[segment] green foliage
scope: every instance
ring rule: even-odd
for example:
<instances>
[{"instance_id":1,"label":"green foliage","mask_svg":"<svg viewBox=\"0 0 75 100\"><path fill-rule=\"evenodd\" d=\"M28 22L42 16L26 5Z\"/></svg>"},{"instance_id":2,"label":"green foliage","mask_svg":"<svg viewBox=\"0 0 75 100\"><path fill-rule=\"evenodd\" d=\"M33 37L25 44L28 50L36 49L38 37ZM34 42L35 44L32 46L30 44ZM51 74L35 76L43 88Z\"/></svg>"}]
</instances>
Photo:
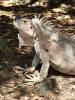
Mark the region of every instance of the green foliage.
<instances>
[{"instance_id":1,"label":"green foliage","mask_svg":"<svg viewBox=\"0 0 75 100\"><path fill-rule=\"evenodd\" d=\"M74 9L70 7L63 7L64 10L69 11L73 11L74 10L75 12L75 9Z\"/></svg>"},{"instance_id":2,"label":"green foliage","mask_svg":"<svg viewBox=\"0 0 75 100\"><path fill-rule=\"evenodd\" d=\"M16 5L16 1L17 1L22 4L26 4L30 2L35 2L33 1L37 2L35 1L41 2L45 2L53 4L58 4L59 5L63 3L67 4L71 4L75 3L75 0L13 0Z\"/></svg>"},{"instance_id":3,"label":"green foliage","mask_svg":"<svg viewBox=\"0 0 75 100\"><path fill-rule=\"evenodd\" d=\"M25 3L29 3L31 1L29 0L19 0L19 2Z\"/></svg>"},{"instance_id":4,"label":"green foliage","mask_svg":"<svg viewBox=\"0 0 75 100\"><path fill-rule=\"evenodd\" d=\"M0 50L4 52L10 52L11 51L7 46L3 40L0 40Z\"/></svg>"}]
</instances>

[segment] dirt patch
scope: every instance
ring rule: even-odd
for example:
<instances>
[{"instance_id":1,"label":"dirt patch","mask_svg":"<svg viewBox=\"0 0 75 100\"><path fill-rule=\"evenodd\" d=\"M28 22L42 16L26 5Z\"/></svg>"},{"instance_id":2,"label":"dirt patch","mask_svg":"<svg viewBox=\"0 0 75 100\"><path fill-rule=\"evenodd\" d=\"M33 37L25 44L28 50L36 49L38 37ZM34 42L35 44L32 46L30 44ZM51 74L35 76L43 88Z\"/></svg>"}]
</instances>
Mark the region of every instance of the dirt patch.
<instances>
[{"instance_id":1,"label":"dirt patch","mask_svg":"<svg viewBox=\"0 0 75 100\"><path fill-rule=\"evenodd\" d=\"M34 56L34 48L28 47L22 47L22 48L20 51L18 48L18 30L15 29L12 23L12 18L8 18L10 17L6 15L4 15L5 13L4 11L2 15L0 18L0 39L4 41L10 50L4 49L5 50L0 50L0 100L75 100L75 76L70 76L63 74L60 73L56 71L52 68L50 67L49 71L48 78L45 79L42 83L43 84L37 83L39 84L31 84L25 83L25 75L24 71L27 65L28 66L30 67L32 60ZM63 30L65 30L65 34L68 32L72 34L74 34L75 32L75 28L74 24L75 24L73 20L75 20L74 16L68 17L69 15L65 18L65 14L55 12L51 14L50 11L41 10L41 8L38 9L40 9L38 13L40 12L43 15L47 17L50 17L51 20L53 20L53 16L56 17L57 21L57 22L56 26L60 27L62 30L62 34L64 33ZM32 13L30 13L30 14L24 11L22 7L19 12L18 10L18 8L16 9L18 15L23 16L31 17L38 11L35 9L34 8L35 12L32 12L33 11L33 8L29 10L28 8L28 11ZM37 70L39 69L38 67ZM39 66L40 68L40 65Z\"/></svg>"}]
</instances>

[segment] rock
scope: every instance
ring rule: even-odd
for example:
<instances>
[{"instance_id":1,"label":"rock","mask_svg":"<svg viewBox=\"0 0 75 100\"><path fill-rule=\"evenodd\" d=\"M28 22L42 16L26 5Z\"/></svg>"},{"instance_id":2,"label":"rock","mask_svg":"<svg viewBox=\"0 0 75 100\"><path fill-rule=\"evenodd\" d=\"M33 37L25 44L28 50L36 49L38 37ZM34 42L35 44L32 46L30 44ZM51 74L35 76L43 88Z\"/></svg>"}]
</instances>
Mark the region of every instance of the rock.
<instances>
[{"instance_id":1,"label":"rock","mask_svg":"<svg viewBox=\"0 0 75 100\"><path fill-rule=\"evenodd\" d=\"M4 97L1 93L0 95L0 100L3 100L4 98Z\"/></svg>"}]
</instances>

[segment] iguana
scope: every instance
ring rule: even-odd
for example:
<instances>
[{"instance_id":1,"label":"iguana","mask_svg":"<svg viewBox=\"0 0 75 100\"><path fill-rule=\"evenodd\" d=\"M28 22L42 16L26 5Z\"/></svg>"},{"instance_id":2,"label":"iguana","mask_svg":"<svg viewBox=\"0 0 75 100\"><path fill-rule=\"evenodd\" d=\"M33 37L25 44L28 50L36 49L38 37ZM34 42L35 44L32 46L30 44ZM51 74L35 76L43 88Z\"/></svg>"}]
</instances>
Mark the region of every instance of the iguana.
<instances>
[{"instance_id":1,"label":"iguana","mask_svg":"<svg viewBox=\"0 0 75 100\"><path fill-rule=\"evenodd\" d=\"M71 75L75 75L75 40L72 36L68 34L69 35L65 35L59 34L59 32L57 28L54 28L54 25L50 22L52 21L46 21L44 17L42 18L37 17L30 19L22 18L16 19L13 21L13 25L19 30L19 36L23 42L22 42L23 44L22 45L25 44L33 46L35 49L35 56L32 62L32 67L29 68L29 70L33 72L36 68L40 61L41 61L42 64L40 72L37 76L28 76L28 79L25 80L27 81L40 82L46 78L48 74L49 67L51 66L56 70L63 73ZM19 45L21 46L21 44Z\"/></svg>"}]
</instances>

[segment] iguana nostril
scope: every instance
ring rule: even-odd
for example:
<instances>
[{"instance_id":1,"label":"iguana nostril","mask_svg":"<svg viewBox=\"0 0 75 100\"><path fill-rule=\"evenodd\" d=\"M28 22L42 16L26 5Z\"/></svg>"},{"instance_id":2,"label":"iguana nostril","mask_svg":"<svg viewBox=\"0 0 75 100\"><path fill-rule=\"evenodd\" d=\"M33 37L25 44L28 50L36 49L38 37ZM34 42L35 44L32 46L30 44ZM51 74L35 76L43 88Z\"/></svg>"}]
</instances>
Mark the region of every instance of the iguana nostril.
<instances>
[{"instance_id":1,"label":"iguana nostril","mask_svg":"<svg viewBox=\"0 0 75 100\"><path fill-rule=\"evenodd\" d=\"M29 28L32 29L32 26Z\"/></svg>"}]
</instances>

